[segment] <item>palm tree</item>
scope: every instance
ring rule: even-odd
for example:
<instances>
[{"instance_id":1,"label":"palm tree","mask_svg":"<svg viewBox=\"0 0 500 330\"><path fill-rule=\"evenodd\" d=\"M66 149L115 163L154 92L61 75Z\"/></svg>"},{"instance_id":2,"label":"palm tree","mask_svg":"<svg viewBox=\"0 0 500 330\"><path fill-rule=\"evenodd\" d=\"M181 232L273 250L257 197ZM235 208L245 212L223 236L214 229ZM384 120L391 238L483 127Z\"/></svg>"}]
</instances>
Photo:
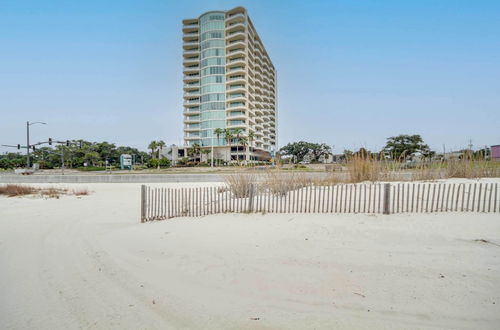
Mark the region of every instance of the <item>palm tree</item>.
<instances>
[{"instance_id":1,"label":"palm tree","mask_svg":"<svg viewBox=\"0 0 500 330\"><path fill-rule=\"evenodd\" d=\"M224 130L221 128L216 128L214 131L214 133L217 137L217 143L219 142L220 136L224 134ZM212 145L212 160L211 164L213 168L213 161L214 157L213 148L213 142Z\"/></svg>"},{"instance_id":2,"label":"palm tree","mask_svg":"<svg viewBox=\"0 0 500 330\"><path fill-rule=\"evenodd\" d=\"M160 161L159 161L161 157L161 152L163 148L166 144L163 140L161 140L156 142L158 149L158 171L160 168Z\"/></svg>"},{"instance_id":3,"label":"palm tree","mask_svg":"<svg viewBox=\"0 0 500 330\"><path fill-rule=\"evenodd\" d=\"M244 136L243 136L239 138L239 144L241 144L247 151L248 149L247 150L248 142L248 138ZM245 159L245 166L247 162L246 161Z\"/></svg>"},{"instance_id":4,"label":"palm tree","mask_svg":"<svg viewBox=\"0 0 500 330\"><path fill-rule=\"evenodd\" d=\"M155 158L155 152L158 147L158 145L156 141L151 141L149 145L148 144L148 149L151 149L151 154L152 158Z\"/></svg>"},{"instance_id":5,"label":"palm tree","mask_svg":"<svg viewBox=\"0 0 500 330\"><path fill-rule=\"evenodd\" d=\"M234 137L231 130L226 128L225 130L224 128L224 133L226 142L229 147L229 151L231 148L231 142ZM231 156L230 159L228 160L231 160Z\"/></svg>"},{"instance_id":6,"label":"palm tree","mask_svg":"<svg viewBox=\"0 0 500 330\"><path fill-rule=\"evenodd\" d=\"M239 150L240 140L240 136L242 132L242 129L240 128L235 128L234 130L233 128L233 133L236 137L237 143L237 159L239 165Z\"/></svg>"},{"instance_id":7,"label":"palm tree","mask_svg":"<svg viewBox=\"0 0 500 330\"><path fill-rule=\"evenodd\" d=\"M248 161L250 157L249 154L249 148L251 148L253 148L253 142L255 135L256 134L252 131L251 130L248 134L249 147L248 149L247 147L247 152L247 159Z\"/></svg>"},{"instance_id":8,"label":"palm tree","mask_svg":"<svg viewBox=\"0 0 500 330\"><path fill-rule=\"evenodd\" d=\"M198 143L194 143L191 148L191 152L195 159L196 162L196 156L200 155L200 161L201 159L201 148L199 144Z\"/></svg>"}]
</instances>

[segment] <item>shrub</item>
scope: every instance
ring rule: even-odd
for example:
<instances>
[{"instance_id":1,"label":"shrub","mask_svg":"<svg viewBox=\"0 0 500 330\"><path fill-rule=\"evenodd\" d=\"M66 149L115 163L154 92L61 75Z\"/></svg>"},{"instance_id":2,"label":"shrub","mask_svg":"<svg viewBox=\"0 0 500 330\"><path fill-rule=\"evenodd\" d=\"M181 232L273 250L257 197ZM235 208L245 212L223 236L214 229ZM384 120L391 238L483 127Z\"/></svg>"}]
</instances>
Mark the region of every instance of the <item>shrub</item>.
<instances>
[{"instance_id":1,"label":"shrub","mask_svg":"<svg viewBox=\"0 0 500 330\"><path fill-rule=\"evenodd\" d=\"M160 168L166 168L170 167L170 160L166 158L156 159L157 158L153 158L148 161L147 166L149 168L157 168L159 163Z\"/></svg>"}]
</instances>

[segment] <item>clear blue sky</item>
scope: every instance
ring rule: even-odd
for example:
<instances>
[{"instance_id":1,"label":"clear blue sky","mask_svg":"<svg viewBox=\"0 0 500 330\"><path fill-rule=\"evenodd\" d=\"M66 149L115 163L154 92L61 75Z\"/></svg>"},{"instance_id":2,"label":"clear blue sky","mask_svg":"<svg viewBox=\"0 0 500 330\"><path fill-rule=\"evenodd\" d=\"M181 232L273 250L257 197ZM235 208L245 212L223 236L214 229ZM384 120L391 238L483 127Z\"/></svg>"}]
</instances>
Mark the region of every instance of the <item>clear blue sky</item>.
<instances>
[{"instance_id":1,"label":"clear blue sky","mask_svg":"<svg viewBox=\"0 0 500 330\"><path fill-rule=\"evenodd\" d=\"M182 138L182 82L181 19L197 16L206 10L229 9L240 5L246 7L278 71L279 123L279 145L301 139L335 145L335 152L362 147L378 150L383 146L387 137L402 133L420 134L436 150L465 147L471 138L475 147L500 143L500 1L461 0L377 1L255 1L176 1L160 0L112 1L0 0L0 144L22 143L25 138L24 124L26 120L49 122L47 126L32 126L32 141L46 138L104 140L145 149L150 140L159 139L178 144Z\"/></svg>"}]
</instances>

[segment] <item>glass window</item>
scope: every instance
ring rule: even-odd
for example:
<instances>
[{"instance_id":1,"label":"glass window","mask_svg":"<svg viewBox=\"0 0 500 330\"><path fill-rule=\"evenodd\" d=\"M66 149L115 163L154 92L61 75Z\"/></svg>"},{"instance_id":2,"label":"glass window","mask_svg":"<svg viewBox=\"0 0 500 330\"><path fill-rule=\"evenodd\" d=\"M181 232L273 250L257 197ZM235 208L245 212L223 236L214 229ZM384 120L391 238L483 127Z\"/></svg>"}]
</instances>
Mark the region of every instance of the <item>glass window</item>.
<instances>
[{"instance_id":1,"label":"glass window","mask_svg":"<svg viewBox=\"0 0 500 330\"><path fill-rule=\"evenodd\" d=\"M202 51L201 56L202 59L209 57L220 56L225 56L225 49L223 48L209 48L211 49L204 50Z\"/></svg>"},{"instance_id":2,"label":"glass window","mask_svg":"<svg viewBox=\"0 0 500 330\"><path fill-rule=\"evenodd\" d=\"M217 92L224 92L224 85L222 84L210 84L212 85L203 86L201 89L201 93L204 94L212 93Z\"/></svg>"},{"instance_id":3,"label":"glass window","mask_svg":"<svg viewBox=\"0 0 500 330\"><path fill-rule=\"evenodd\" d=\"M211 94L208 94L202 95L201 100L202 102L219 101L224 101L225 99L225 94L221 93L215 93Z\"/></svg>"},{"instance_id":4,"label":"glass window","mask_svg":"<svg viewBox=\"0 0 500 330\"><path fill-rule=\"evenodd\" d=\"M215 66L211 67L208 67L201 70L202 76L212 75L217 74L224 74L225 72L225 67L221 66Z\"/></svg>"},{"instance_id":5,"label":"glass window","mask_svg":"<svg viewBox=\"0 0 500 330\"><path fill-rule=\"evenodd\" d=\"M221 120L225 119L225 111L204 111L201 116L202 120Z\"/></svg>"},{"instance_id":6,"label":"glass window","mask_svg":"<svg viewBox=\"0 0 500 330\"><path fill-rule=\"evenodd\" d=\"M211 128L224 128L225 126L225 120L208 120L210 121L206 121L202 122L201 127L202 129Z\"/></svg>"},{"instance_id":7,"label":"glass window","mask_svg":"<svg viewBox=\"0 0 500 330\"><path fill-rule=\"evenodd\" d=\"M201 79L201 84L204 85L214 83L223 83L224 81L224 76L220 75L213 75L215 76L211 76L203 77Z\"/></svg>"},{"instance_id":8,"label":"glass window","mask_svg":"<svg viewBox=\"0 0 500 330\"><path fill-rule=\"evenodd\" d=\"M203 50L209 48L224 47L225 45L225 41L222 39L215 39L211 40L205 41L201 43L201 50Z\"/></svg>"},{"instance_id":9,"label":"glass window","mask_svg":"<svg viewBox=\"0 0 500 330\"><path fill-rule=\"evenodd\" d=\"M203 41L209 39L220 39L224 38L224 35L223 31L213 31L209 32L206 32L201 34L201 41Z\"/></svg>"},{"instance_id":10,"label":"glass window","mask_svg":"<svg viewBox=\"0 0 500 330\"><path fill-rule=\"evenodd\" d=\"M201 67L204 67L218 65L224 65L225 63L225 58L223 57L214 57L206 59L205 59L201 61Z\"/></svg>"},{"instance_id":11,"label":"glass window","mask_svg":"<svg viewBox=\"0 0 500 330\"><path fill-rule=\"evenodd\" d=\"M201 104L201 109L202 111L219 110L224 110L225 108L225 102L211 102L209 103L205 103Z\"/></svg>"}]
</instances>

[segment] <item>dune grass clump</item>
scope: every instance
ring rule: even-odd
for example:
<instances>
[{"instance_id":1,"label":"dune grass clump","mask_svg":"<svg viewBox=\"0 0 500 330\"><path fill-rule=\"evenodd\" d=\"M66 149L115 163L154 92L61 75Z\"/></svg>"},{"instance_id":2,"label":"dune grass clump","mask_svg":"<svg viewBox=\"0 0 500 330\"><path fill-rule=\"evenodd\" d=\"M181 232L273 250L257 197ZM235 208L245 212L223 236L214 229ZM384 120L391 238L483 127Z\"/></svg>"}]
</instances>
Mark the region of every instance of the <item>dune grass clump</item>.
<instances>
[{"instance_id":1,"label":"dune grass clump","mask_svg":"<svg viewBox=\"0 0 500 330\"><path fill-rule=\"evenodd\" d=\"M383 175L388 173L390 169L386 166L382 166L382 162L379 161L368 156L360 155L355 154L347 159L346 164L348 171L348 181L352 183L356 183L366 181L378 181L381 177Z\"/></svg>"},{"instance_id":2,"label":"dune grass clump","mask_svg":"<svg viewBox=\"0 0 500 330\"><path fill-rule=\"evenodd\" d=\"M247 173L234 173L228 174L224 176L224 181L228 190L231 191L236 198L244 198L249 196L253 185L255 184L258 178L256 174L252 172Z\"/></svg>"},{"instance_id":3,"label":"dune grass clump","mask_svg":"<svg viewBox=\"0 0 500 330\"><path fill-rule=\"evenodd\" d=\"M465 158L466 159L453 160L447 161L443 168L444 173L446 178L469 178L473 179L475 178L496 177L500 177L500 164L495 163L490 161L469 159Z\"/></svg>"},{"instance_id":4,"label":"dune grass clump","mask_svg":"<svg viewBox=\"0 0 500 330\"><path fill-rule=\"evenodd\" d=\"M287 173L268 172L264 175L260 186L261 190L266 191L274 195L285 196L290 191L302 188L309 185L313 183L313 181L307 174L303 173Z\"/></svg>"},{"instance_id":5,"label":"dune grass clump","mask_svg":"<svg viewBox=\"0 0 500 330\"><path fill-rule=\"evenodd\" d=\"M9 197L12 197L21 196L34 194L36 192L36 188L29 186L18 185L10 184L6 184L8 185L0 186L0 195L5 195Z\"/></svg>"},{"instance_id":6,"label":"dune grass clump","mask_svg":"<svg viewBox=\"0 0 500 330\"><path fill-rule=\"evenodd\" d=\"M4 195L8 197L16 197L32 195L35 196L51 198L58 198L62 195L71 195L80 196L89 195L89 191L87 189L71 190L64 188L58 188L54 187L44 188L30 186L24 185L8 184L6 185L0 186L0 195Z\"/></svg>"}]
</instances>

